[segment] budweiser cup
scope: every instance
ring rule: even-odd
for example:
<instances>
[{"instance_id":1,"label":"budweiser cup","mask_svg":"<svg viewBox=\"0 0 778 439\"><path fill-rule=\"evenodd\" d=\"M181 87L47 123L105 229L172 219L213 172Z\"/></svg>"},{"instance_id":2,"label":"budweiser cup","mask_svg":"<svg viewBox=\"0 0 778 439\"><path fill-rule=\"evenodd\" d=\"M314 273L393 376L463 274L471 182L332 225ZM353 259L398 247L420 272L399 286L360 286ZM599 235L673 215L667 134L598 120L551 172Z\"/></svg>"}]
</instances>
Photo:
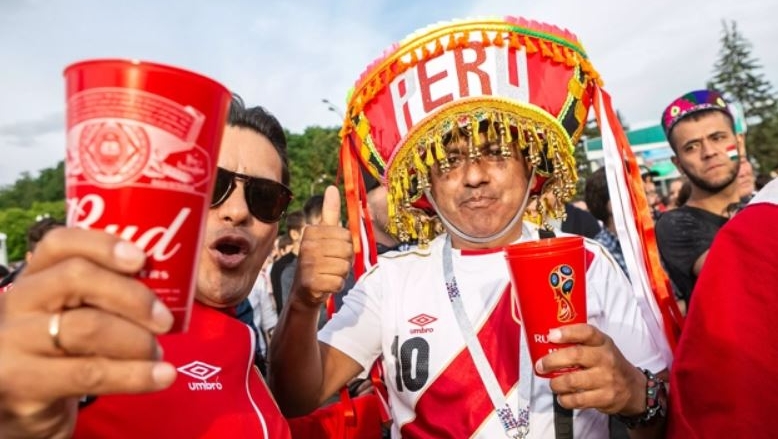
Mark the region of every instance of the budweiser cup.
<instances>
[{"instance_id":1,"label":"budweiser cup","mask_svg":"<svg viewBox=\"0 0 778 439\"><path fill-rule=\"evenodd\" d=\"M134 243L146 252L147 264L137 275L169 307L176 320L171 333L187 330L193 300L199 254L221 140L231 96L225 87L210 79L194 73L163 65L129 60L90 60L70 65L64 72L67 91L67 135L66 180L67 220L68 226L102 230Z\"/></svg>"},{"instance_id":2,"label":"budweiser cup","mask_svg":"<svg viewBox=\"0 0 778 439\"><path fill-rule=\"evenodd\" d=\"M587 322L586 304L586 287L585 254L583 238L577 236L550 238L516 244L506 247L505 252L514 291L517 294L521 319L533 364L552 351L571 345L548 342L549 330L560 326ZM573 369L565 369L538 376L549 377L555 376Z\"/></svg>"}]
</instances>

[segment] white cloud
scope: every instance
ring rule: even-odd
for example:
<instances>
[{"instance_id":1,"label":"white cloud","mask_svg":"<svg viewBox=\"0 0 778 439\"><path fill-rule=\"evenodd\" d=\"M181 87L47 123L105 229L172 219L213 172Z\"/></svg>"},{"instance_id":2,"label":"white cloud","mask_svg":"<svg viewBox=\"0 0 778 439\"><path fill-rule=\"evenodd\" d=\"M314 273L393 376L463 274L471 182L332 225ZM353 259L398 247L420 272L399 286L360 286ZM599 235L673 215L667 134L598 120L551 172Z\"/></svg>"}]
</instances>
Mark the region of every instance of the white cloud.
<instances>
[{"instance_id":1,"label":"white cloud","mask_svg":"<svg viewBox=\"0 0 778 439\"><path fill-rule=\"evenodd\" d=\"M46 134L61 132L64 127L64 115L61 113L53 113L36 120L27 120L0 126L0 138L9 144L24 147L32 146L35 142L35 139Z\"/></svg>"}]
</instances>

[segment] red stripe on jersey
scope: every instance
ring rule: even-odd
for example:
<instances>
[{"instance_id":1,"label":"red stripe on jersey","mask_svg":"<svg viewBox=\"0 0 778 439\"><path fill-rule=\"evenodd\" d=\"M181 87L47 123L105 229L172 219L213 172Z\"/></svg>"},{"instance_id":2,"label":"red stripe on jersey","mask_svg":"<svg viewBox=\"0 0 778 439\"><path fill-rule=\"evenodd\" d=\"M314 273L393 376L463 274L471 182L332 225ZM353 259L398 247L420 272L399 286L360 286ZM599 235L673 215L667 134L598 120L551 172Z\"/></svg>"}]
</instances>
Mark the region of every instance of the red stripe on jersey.
<instances>
[{"instance_id":1,"label":"red stripe on jersey","mask_svg":"<svg viewBox=\"0 0 778 439\"><path fill-rule=\"evenodd\" d=\"M405 438L418 438L469 437L485 420L495 410L468 350L464 348L452 362L422 394L415 407L416 419L401 427L401 436ZM512 317L510 287L506 288L490 316L478 332L478 338L503 392L506 393L518 383L519 361L520 326Z\"/></svg>"},{"instance_id":2,"label":"red stripe on jersey","mask_svg":"<svg viewBox=\"0 0 778 439\"><path fill-rule=\"evenodd\" d=\"M587 272L592 263L594 259L595 255L591 250L585 249L585 267Z\"/></svg>"}]
</instances>

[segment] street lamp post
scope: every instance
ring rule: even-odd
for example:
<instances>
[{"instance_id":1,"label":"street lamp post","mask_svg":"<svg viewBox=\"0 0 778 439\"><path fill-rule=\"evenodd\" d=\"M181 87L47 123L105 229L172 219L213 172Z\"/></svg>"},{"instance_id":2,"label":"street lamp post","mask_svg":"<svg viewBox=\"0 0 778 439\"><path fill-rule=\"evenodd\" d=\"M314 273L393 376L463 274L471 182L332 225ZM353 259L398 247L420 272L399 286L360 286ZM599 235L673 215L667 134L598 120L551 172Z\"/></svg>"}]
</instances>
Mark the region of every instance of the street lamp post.
<instances>
[{"instance_id":1,"label":"street lamp post","mask_svg":"<svg viewBox=\"0 0 778 439\"><path fill-rule=\"evenodd\" d=\"M338 116L341 123L345 118L344 113L341 109L326 98L322 98L321 100L327 107L328 111L332 112ZM329 177L326 173L322 173L318 178L311 183L310 188L310 195L313 196L314 192L316 186L325 182Z\"/></svg>"},{"instance_id":2,"label":"street lamp post","mask_svg":"<svg viewBox=\"0 0 778 439\"><path fill-rule=\"evenodd\" d=\"M328 111L330 111L334 113L339 117L341 121L345 119L344 112L337 106L327 99L326 98L322 98L322 102L327 106Z\"/></svg>"},{"instance_id":3,"label":"street lamp post","mask_svg":"<svg viewBox=\"0 0 778 439\"><path fill-rule=\"evenodd\" d=\"M313 196L314 194L314 190L317 185L324 183L325 180L329 178L329 177L326 173L322 173L318 178L311 183L310 188L310 195Z\"/></svg>"}]
</instances>

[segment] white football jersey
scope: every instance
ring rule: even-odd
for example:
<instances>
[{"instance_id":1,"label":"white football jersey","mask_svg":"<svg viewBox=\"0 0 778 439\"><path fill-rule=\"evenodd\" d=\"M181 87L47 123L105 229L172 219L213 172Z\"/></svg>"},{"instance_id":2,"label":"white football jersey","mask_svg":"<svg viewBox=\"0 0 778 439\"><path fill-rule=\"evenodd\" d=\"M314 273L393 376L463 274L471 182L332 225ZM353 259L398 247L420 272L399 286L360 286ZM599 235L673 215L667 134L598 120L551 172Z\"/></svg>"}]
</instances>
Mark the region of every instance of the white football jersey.
<instances>
[{"instance_id":1,"label":"white football jersey","mask_svg":"<svg viewBox=\"0 0 778 439\"><path fill-rule=\"evenodd\" d=\"M342 308L319 333L320 340L344 352L367 369L381 354L393 417L393 438L448 437L498 438L506 437L485 387L469 353L446 290L442 258L445 236L438 236L425 251L416 248L403 252L391 252L381 256L377 265L362 277L346 297ZM452 257L454 272L464 307L498 382L515 414L522 408L520 401L529 401L529 438L554 438L552 395L547 379L532 375L532 364L519 364L521 329L514 299L511 294L507 264L501 249L462 252L454 248ZM608 252L595 241L586 240L587 260L587 321L608 334L631 364L657 372L666 368L659 350L652 341L628 281ZM608 437L607 416L595 410L574 410L575 437ZM537 227L526 223L520 242L538 238ZM519 386L519 375L530 377L529 382Z\"/></svg>"}]
</instances>

